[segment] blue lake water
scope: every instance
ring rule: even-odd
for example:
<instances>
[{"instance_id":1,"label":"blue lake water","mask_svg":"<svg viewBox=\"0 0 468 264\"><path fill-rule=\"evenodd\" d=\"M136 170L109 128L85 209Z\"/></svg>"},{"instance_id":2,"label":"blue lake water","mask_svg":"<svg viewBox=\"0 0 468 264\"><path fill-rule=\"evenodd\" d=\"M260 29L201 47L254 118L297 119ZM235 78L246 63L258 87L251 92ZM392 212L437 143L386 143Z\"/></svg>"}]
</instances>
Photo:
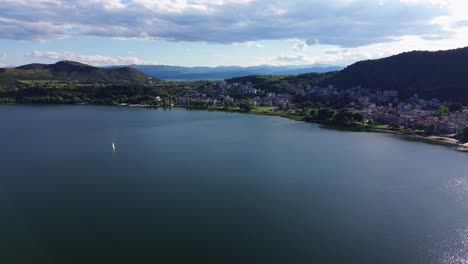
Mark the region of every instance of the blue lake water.
<instances>
[{"instance_id":1,"label":"blue lake water","mask_svg":"<svg viewBox=\"0 0 468 264\"><path fill-rule=\"evenodd\" d=\"M164 110L95 106L0 106L0 263L466 263L468 259L468 154L456 152L446 147L410 141L395 135L374 133L346 132L323 128L317 125L280 118L232 113L195 111L180 109ZM118 149L110 148L113 141Z\"/></svg>"}]
</instances>

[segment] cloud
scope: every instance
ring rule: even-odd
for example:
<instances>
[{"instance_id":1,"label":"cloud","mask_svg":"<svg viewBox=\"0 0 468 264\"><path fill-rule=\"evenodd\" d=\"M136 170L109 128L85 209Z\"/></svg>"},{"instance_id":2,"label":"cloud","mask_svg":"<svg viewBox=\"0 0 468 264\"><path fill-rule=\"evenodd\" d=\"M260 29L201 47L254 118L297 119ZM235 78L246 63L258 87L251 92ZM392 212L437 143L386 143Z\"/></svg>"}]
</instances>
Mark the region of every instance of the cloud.
<instances>
[{"instance_id":1,"label":"cloud","mask_svg":"<svg viewBox=\"0 0 468 264\"><path fill-rule=\"evenodd\" d=\"M274 57L271 61L271 63L275 65L279 65L296 64L296 65L309 64L313 62L313 60L308 53L308 45L306 41L297 39L292 39L294 40L289 40L293 42L293 43L288 53L284 53L278 56Z\"/></svg>"},{"instance_id":2,"label":"cloud","mask_svg":"<svg viewBox=\"0 0 468 264\"><path fill-rule=\"evenodd\" d=\"M151 62L143 60L137 57L130 56L122 57L117 57L98 55L77 55L73 53L67 52L41 51L34 51L25 55L29 56L27 57L46 59L55 61L66 60L76 61L97 66L114 65L142 64L157 64L157 62Z\"/></svg>"},{"instance_id":3,"label":"cloud","mask_svg":"<svg viewBox=\"0 0 468 264\"><path fill-rule=\"evenodd\" d=\"M426 38L411 36L404 36L392 42L384 43L379 43L356 47L345 48L341 47L337 47L326 50L315 57L308 54L310 62L320 64L330 64L346 66L355 62L358 61L370 59L377 59L401 53L406 51L419 50L427 50L429 51L444 50L466 46L466 34L468 34L468 27L463 31L458 32L453 39L435 39L429 40Z\"/></svg>"},{"instance_id":4,"label":"cloud","mask_svg":"<svg viewBox=\"0 0 468 264\"><path fill-rule=\"evenodd\" d=\"M303 52L307 51L308 47L308 46L307 42L299 40L296 40L296 42L293 46L292 49L297 52Z\"/></svg>"},{"instance_id":5,"label":"cloud","mask_svg":"<svg viewBox=\"0 0 468 264\"><path fill-rule=\"evenodd\" d=\"M296 64L304 64L308 62L306 55L302 54L288 53L289 54L284 54L277 57L276 58L275 60L280 64L284 63L289 64L293 63Z\"/></svg>"},{"instance_id":6,"label":"cloud","mask_svg":"<svg viewBox=\"0 0 468 264\"><path fill-rule=\"evenodd\" d=\"M128 0L3 0L0 6L0 38L19 40L44 40L87 36L109 38L131 38L196 42L229 43L248 42L271 39L304 39L309 44L319 43L350 47L389 41L399 37L408 35L423 36L427 35L447 37L447 30L441 25L432 23L434 19L449 14L449 8L437 1L401 0L371 1L365 0L332 0L328 1L308 0L285 1L281 0Z\"/></svg>"},{"instance_id":7,"label":"cloud","mask_svg":"<svg viewBox=\"0 0 468 264\"><path fill-rule=\"evenodd\" d=\"M456 22L454 26L457 27L468 27L468 20L464 20Z\"/></svg>"},{"instance_id":8,"label":"cloud","mask_svg":"<svg viewBox=\"0 0 468 264\"><path fill-rule=\"evenodd\" d=\"M255 42L249 41L244 43L246 44L245 45L248 47L264 48L265 46L263 44Z\"/></svg>"},{"instance_id":9,"label":"cloud","mask_svg":"<svg viewBox=\"0 0 468 264\"><path fill-rule=\"evenodd\" d=\"M390 42L372 44L355 47L325 46L304 46L302 40L294 40L288 52L269 59L266 64L282 65L293 64L299 65L310 64L321 64L345 66L349 65L357 61L382 58L408 51L417 50L426 50L431 51L444 50L463 47L467 45L466 37L468 34L468 26L456 32L452 38L446 39L435 38L433 39L424 37L412 36L402 36Z\"/></svg>"}]
</instances>

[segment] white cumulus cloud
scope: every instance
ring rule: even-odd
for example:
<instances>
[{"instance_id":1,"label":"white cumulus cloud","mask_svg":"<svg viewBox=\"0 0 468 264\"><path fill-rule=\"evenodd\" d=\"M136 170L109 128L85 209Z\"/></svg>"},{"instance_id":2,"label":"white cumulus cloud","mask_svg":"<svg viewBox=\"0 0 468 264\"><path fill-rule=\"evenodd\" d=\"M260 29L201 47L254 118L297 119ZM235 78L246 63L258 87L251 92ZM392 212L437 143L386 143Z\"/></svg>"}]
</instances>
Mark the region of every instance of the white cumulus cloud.
<instances>
[{"instance_id":1,"label":"white cumulus cloud","mask_svg":"<svg viewBox=\"0 0 468 264\"><path fill-rule=\"evenodd\" d=\"M447 3L439 1L399 0L372 1L368 0L334 0L330 1L308 0L285 1L279 0L133 0L126 1L114 0L2 0L0 7L0 38L20 40L28 39L43 40L59 38L91 36L96 37L153 39L162 39L172 41L197 41L219 43L243 43L251 41L282 39L304 39L310 44L317 43L345 46L355 46L392 41L398 37L409 35L443 38L449 37L452 32L439 23L434 23L434 20L449 16L462 6L462 0L454 0Z\"/></svg>"},{"instance_id":2,"label":"white cumulus cloud","mask_svg":"<svg viewBox=\"0 0 468 264\"><path fill-rule=\"evenodd\" d=\"M33 58L49 59L54 61L67 60L76 61L97 66L114 65L142 64L156 64L156 62L152 62L146 61L140 58L132 56L124 56L122 57L118 56L116 57L100 55L79 55L69 52L40 51L34 51L26 55Z\"/></svg>"}]
</instances>

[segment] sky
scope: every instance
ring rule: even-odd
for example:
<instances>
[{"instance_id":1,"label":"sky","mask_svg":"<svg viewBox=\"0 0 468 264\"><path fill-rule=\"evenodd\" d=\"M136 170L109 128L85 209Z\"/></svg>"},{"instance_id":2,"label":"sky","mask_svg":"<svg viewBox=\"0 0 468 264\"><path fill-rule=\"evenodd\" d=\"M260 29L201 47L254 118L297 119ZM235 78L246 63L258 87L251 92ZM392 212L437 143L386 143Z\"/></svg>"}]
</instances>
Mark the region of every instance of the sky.
<instances>
[{"instance_id":1,"label":"sky","mask_svg":"<svg viewBox=\"0 0 468 264\"><path fill-rule=\"evenodd\" d=\"M0 0L0 67L15 66L34 62L51 63L61 60L72 60L95 65L157 64L187 66L205 66L303 65L320 64L345 66L364 59L375 59L411 50L443 50L468 46L468 0L331 0L324 1L312 0Z\"/></svg>"}]
</instances>

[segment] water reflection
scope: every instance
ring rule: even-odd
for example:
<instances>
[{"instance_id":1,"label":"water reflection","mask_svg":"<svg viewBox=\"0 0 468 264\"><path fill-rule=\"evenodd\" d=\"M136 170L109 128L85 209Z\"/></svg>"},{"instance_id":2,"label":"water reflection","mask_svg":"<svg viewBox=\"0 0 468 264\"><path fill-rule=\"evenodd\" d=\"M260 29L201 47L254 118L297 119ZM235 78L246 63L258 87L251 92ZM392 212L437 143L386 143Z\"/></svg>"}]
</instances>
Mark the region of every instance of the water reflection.
<instances>
[{"instance_id":1,"label":"water reflection","mask_svg":"<svg viewBox=\"0 0 468 264\"><path fill-rule=\"evenodd\" d=\"M175 110L159 111L112 107L76 107L66 106L48 107L0 106L0 116L5 126L0 129L0 209L6 209L0 218L0 263L69 263L63 256L72 253L81 258L78 263L89 263L99 254L115 257L100 263L345 263L466 263L468 216L468 155L442 147L402 140L398 137L386 134L353 132L347 133L281 118L217 112ZM133 256L149 256L144 261L130 260ZM112 150L112 140L120 150ZM40 262L41 257L54 260ZM35 252L32 244L41 246ZM30 259L19 261L22 256Z\"/></svg>"}]
</instances>

